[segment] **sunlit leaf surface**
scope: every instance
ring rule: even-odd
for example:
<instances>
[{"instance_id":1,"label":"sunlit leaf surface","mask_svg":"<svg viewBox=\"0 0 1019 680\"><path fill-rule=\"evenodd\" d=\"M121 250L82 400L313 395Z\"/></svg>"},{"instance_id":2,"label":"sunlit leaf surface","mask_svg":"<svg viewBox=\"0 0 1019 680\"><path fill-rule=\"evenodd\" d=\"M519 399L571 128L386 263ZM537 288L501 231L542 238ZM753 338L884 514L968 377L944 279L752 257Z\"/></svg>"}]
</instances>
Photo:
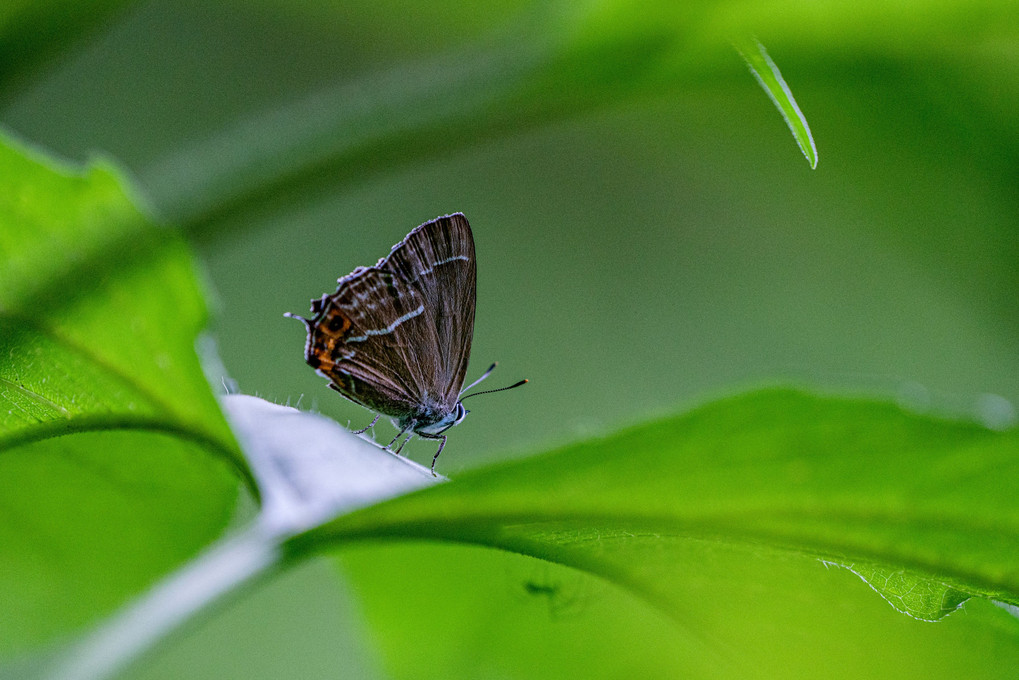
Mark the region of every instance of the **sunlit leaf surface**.
<instances>
[{"instance_id":1,"label":"sunlit leaf surface","mask_svg":"<svg viewBox=\"0 0 1019 680\"><path fill-rule=\"evenodd\" d=\"M244 466L204 378L193 345L206 317L187 248L171 233L153 225L131 204L112 169L97 164L82 171L57 166L11 145L0 147L0 175L5 178L0 198L0 475L4 489L0 503L0 596L7 612L0 620L0 654L16 654L95 619L179 563L219 533L231 516Z\"/></svg>"},{"instance_id":2,"label":"sunlit leaf surface","mask_svg":"<svg viewBox=\"0 0 1019 680\"><path fill-rule=\"evenodd\" d=\"M474 572L457 549L360 547L360 539L383 538L490 546L537 557L600 577L569 577L630 598L625 608L608 607L648 621L663 615L670 631L637 635L663 655L667 639L684 648L678 659L705 664L696 677L741 677L755 667L763 677L782 677L783 672L859 677L914 645L961 636L974 654L933 652L921 662L932 671L955 663L958 671L1003 641L978 632L984 626L1016 624L984 600L975 606L980 619L955 615L950 629L933 628L897 612L846 571L828 568L820 558L883 564L865 574L881 595L915 618L940 618L970 595L1015 601L1018 590L1019 511L1012 492L1019 482L1018 433L994 432L975 425L920 417L883 403L818 398L792 391L767 391L719 401L683 416L659 421L531 459L471 473L448 484L340 518L294 543L298 549L326 544L355 547L342 560L370 595L370 608L385 631L396 624L384 615L389 605L443 619L428 603L461 587L475 590L464 602L502 596L490 589L506 587L552 611L567 609L571 588L554 579ZM386 558L410 582L415 594L382 595L393 581L372 585ZM491 570L500 560L479 554L476 571ZM398 660L411 657L400 640L391 640ZM864 657L848 650L879 645L883 650ZM867 609L866 619L853 620L857 607ZM589 629L607 630L604 619ZM432 677L407 670L406 677Z\"/></svg>"}]
</instances>

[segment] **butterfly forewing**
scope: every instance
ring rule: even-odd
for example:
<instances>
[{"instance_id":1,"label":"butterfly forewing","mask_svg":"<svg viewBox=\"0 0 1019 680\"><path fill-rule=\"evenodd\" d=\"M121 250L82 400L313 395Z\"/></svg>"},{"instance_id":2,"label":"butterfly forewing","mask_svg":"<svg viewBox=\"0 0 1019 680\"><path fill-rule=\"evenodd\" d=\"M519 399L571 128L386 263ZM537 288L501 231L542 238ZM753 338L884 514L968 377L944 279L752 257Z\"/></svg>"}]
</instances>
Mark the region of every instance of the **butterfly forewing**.
<instances>
[{"instance_id":1,"label":"butterfly forewing","mask_svg":"<svg viewBox=\"0 0 1019 680\"><path fill-rule=\"evenodd\" d=\"M373 267L359 268L341 279L335 293L313 303L314 318L310 321L306 358L341 394L373 410L401 418L435 418L453 411L465 376L473 332L476 276L473 240L467 218L457 213L420 225Z\"/></svg>"}]
</instances>

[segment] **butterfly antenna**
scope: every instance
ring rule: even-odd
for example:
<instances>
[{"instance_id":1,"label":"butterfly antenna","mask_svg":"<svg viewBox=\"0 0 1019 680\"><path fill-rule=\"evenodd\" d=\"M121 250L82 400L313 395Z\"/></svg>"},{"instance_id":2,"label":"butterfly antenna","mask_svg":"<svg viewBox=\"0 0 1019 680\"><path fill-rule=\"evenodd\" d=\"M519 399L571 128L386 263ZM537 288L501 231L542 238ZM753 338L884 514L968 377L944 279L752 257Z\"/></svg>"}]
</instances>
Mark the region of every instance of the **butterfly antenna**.
<instances>
[{"instance_id":1,"label":"butterfly antenna","mask_svg":"<svg viewBox=\"0 0 1019 680\"><path fill-rule=\"evenodd\" d=\"M474 393L460 399L461 402L467 398L480 395L504 391L516 388L525 384L530 381L526 379L524 379L512 385L506 387Z\"/></svg>"},{"instance_id":2,"label":"butterfly antenna","mask_svg":"<svg viewBox=\"0 0 1019 680\"><path fill-rule=\"evenodd\" d=\"M497 365L497 362L494 362L483 374L483 375L466 387L461 390L458 396L463 394L484 380L493 372Z\"/></svg>"}]
</instances>

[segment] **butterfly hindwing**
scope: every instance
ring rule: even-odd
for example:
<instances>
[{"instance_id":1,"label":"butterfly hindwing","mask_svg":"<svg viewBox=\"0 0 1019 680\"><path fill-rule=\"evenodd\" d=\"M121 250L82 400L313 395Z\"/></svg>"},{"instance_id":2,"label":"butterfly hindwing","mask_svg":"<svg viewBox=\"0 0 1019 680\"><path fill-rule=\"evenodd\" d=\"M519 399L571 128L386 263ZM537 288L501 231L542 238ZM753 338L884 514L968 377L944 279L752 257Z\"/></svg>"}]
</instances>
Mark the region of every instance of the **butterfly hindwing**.
<instances>
[{"instance_id":1,"label":"butterfly hindwing","mask_svg":"<svg viewBox=\"0 0 1019 680\"><path fill-rule=\"evenodd\" d=\"M415 229L397 246L386 260L386 266L419 292L425 304L425 331L431 335L422 342L414 361L419 385L427 385L430 396L451 408L455 405L465 377L472 344L476 301L476 266L474 242L468 221L462 214L457 213L428 222Z\"/></svg>"},{"instance_id":2,"label":"butterfly hindwing","mask_svg":"<svg viewBox=\"0 0 1019 680\"><path fill-rule=\"evenodd\" d=\"M331 381L331 386L348 398L375 411L401 418L450 413L456 406L459 391L463 385L473 334L476 270L473 239L465 216L457 214L435 219L416 228L374 267L360 267L340 280L336 292L313 302L305 360Z\"/></svg>"}]
</instances>

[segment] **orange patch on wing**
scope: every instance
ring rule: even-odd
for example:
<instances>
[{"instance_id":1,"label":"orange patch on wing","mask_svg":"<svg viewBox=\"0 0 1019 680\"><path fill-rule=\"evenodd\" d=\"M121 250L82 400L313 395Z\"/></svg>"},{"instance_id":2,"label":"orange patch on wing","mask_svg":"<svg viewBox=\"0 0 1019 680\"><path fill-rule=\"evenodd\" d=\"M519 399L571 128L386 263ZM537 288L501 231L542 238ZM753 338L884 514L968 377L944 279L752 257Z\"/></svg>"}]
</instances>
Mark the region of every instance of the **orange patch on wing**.
<instances>
[{"instance_id":1,"label":"orange patch on wing","mask_svg":"<svg viewBox=\"0 0 1019 680\"><path fill-rule=\"evenodd\" d=\"M319 330L324 331L326 335L339 335L341 336L349 330L352 324L351 319L338 309L334 307L329 311L328 318L323 318L318 324Z\"/></svg>"}]
</instances>

